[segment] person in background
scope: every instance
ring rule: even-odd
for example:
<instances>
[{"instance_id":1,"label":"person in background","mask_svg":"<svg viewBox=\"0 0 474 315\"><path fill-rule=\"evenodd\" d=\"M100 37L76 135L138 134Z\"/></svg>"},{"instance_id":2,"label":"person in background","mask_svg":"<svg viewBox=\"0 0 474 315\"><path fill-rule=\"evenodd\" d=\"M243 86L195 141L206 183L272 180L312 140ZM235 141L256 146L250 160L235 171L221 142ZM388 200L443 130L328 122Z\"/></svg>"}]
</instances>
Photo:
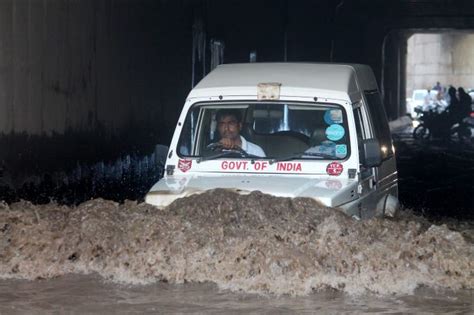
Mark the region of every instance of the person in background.
<instances>
[{"instance_id":1,"label":"person in background","mask_svg":"<svg viewBox=\"0 0 474 315\"><path fill-rule=\"evenodd\" d=\"M439 92L443 92L443 88L439 81L438 82L437 80L436 85L433 86L432 90L438 91Z\"/></svg>"},{"instance_id":2,"label":"person in background","mask_svg":"<svg viewBox=\"0 0 474 315\"><path fill-rule=\"evenodd\" d=\"M449 102L449 104L446 111L448 111L451 123L455 123L458 122L462 112L462 110L460 102L457 96L457 92L455 87L451 86L448 90Z\"/></svg>"},{"instance_id":3,"label":"person in background","mask_svg":"<svg viewBox=\"0 0 474 315\"><path fill-rule=\"evenodd\" d=\"M448 86L450 87L444 89L444 98L448 105L451 104L451 99L450 92L449 92L451 89L452 88L456 89L451 85ZM454 94L456 94L455 92Z\"/></svg>"},{"instance_id":4,"label":"person in background","mask_svg":"<svg viewBox=\"0 0 474 315\"><path fill-rule=\"evenodd\" d=\"M444 95L442 91L438 91L438 93L436 95L436 101L439 103L446 101L444 99Z\"/></svg>"},{"instance_id":5,"label":"person in background","mask_svg":"<svg viewBox=\"0 0 474 315\"><path fill-rule=\"evenodd\" d=\"M444 111L448 105L445 99L444 98L444 94L442 91L438 91L435 98L434 103L434 107L438 114Z\"/></svg>"},{"instance_id":6,"label":"person in background","mask_svg":"<svg viewBox=\"0 0 474 315\"><path fill-rule=\"evenodd\" d=\"M472 100L471 96L467 93L465 91L462 87L459 87L458 90L459 99L460 107L460 111L461 119L465 118L466 117L470 114L471 110L471 106Z\"/></svg>"},{"instance_id":7,"label":"person in background","mask_svg":"<svg viewBox=\"0 0 474 315\"><path fill-rule=\"evenodd\" d=\"M431 108L433 104L433 99L431 94L431 90L429 89L427 89L427 93L424 98L423 110L427 110L431 109Z\"/></svg>"}]
</instances>

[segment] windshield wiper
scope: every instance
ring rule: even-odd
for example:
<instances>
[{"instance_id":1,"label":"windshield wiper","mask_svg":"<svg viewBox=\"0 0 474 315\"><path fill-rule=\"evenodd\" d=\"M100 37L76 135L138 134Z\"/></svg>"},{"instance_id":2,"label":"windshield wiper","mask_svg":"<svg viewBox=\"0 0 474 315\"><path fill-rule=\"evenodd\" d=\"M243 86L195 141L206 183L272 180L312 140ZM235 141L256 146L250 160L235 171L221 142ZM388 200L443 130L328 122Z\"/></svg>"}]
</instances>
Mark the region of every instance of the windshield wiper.
<instances>
[{"instance_id":1,"label":"windshield wiper","mask_svg":"<svg viewBox=\"0 0 474 315\"><path fill-rule=\"evenodd\" d=\"M316 152L298 152L300 153L295 153L287 156L276 158L271 159L268 164L272 164L278 162L291 160L301 158L306 156L311 157L316 157L322 159L334 159L334 156L329 154Z\"/></svg>"}]
</instances>

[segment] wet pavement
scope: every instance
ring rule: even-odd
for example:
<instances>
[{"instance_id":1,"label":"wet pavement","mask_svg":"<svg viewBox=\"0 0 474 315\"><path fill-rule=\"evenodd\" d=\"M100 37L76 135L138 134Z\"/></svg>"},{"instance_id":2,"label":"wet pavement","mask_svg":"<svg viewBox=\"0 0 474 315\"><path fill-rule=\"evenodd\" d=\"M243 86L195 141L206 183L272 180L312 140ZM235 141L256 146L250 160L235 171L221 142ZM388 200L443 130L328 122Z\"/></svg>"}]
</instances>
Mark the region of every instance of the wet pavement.
<instances>
[{"instance_id":1,"label":"wet pavement","mask_svg":"<svg viewBox=\"0 0 474 315\"><path fill-rule=\"evenodd\" d=\"M474 141L461 143L456 138L446 142L438 139L419 141L412 138L412 128L410 126L393 132L394 145L396 149L397 163L399 178L399 197L403 206L412 209L416 212L434 219L447 217L474 220Z\"/></svg>"}]
</instances>

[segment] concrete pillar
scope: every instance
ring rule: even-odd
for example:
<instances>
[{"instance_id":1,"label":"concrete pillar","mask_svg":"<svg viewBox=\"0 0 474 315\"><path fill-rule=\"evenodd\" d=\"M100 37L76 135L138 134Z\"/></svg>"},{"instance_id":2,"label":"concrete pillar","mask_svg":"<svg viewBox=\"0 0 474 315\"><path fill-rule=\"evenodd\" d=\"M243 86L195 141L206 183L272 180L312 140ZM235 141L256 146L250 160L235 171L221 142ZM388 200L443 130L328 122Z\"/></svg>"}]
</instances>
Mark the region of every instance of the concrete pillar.
<instances>
[{"instance_id":1,"label":"concrete pillar","mask_svg":"<svg viewBox=\"0 0 474 315\"><path fill-rule=\"evenodd\" d=\"M12 27L13 39L12 43L13 51L13 76L11 81L13 94L13 123L15 130L24 130L26 129L31 118L31 109L28 105L28 90L29 86L27 84L29 75L28 58L29 54L28 31L28 1L13 1L12 12Z\"/></svg>"},{"instance_id":2,"label":"concrete pillar","mask_svg":"<svg viewBox=\"0 0 474 315\"><path fill-rule=\"evenodd\" d=\"M0 1L0 133L9 133L14 129L13 110L14 112L13 103L12 81L13 73L13 40L12 36L13 16L13 6L12 1Z\"/></svg>"},{"instance_id":3,"label":"concrete pillar","mask_svg":"<svg viewBox=\"0 0 474 315\"><path fill-rule=\"evenodd\" d=\"M25 129L34 134L41 134L44 130L44 95L43 76L45 72L43 58L45 51L43 44L45 23L44 16L44 2L39 1L29 0L27 11L27 38L26 36L28 50L27 51L27 75L24 87L27 93L27 108L24 115L25 119Z\"/></svg>"},{"instance_id":4,"label":"concrete pillar","mask_svg":"<svg viewBox=\"0 0 474 315\"><path fill-rule=\"evenodd\" d=\"M402 92L404 89L404 76L405 69L404 52L403 45L404 47L405 37L397 30L387 35L383 49L384 49L383 79L384 97L384 102L388 118L392 120L400 117L401 107L404 102L404 96Z\"/></svg>"},{"instance_id":5,"label":"concrete pillar","mask_svg":"<svg viewBox=\"0 0 474 315\"><path fill-rule=\"evenodd\" d=\"M399 54L400 58L399 77L399 97L400 101L399 103L397 117L403 117L406 113L406 102L407 94L406 96L407 74L407 46L408 34L404 32L401 36L399 43Z\"/></svg>"}]
</instances>

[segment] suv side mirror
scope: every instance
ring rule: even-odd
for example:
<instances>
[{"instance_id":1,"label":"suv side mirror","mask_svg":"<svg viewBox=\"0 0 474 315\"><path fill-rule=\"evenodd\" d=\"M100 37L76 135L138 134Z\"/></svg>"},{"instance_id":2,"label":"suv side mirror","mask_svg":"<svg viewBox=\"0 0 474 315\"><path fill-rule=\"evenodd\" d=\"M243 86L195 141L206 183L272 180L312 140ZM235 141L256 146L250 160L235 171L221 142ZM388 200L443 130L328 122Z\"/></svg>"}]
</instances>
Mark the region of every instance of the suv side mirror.
<instances>
[{"instance_id":1,"label":"suv side mirror","mask_svg":"<svg viewBox=\"0 0 474 315\"><path fill-rule=\"evenodd\" d=\"M379 144L378 140L374 139L367 139L362 142L363 146L363 150L362 154L363 154L362 164L367 168L379 166L380 165L382 161L380 144Z\"/></svg>"}]
</instances>

